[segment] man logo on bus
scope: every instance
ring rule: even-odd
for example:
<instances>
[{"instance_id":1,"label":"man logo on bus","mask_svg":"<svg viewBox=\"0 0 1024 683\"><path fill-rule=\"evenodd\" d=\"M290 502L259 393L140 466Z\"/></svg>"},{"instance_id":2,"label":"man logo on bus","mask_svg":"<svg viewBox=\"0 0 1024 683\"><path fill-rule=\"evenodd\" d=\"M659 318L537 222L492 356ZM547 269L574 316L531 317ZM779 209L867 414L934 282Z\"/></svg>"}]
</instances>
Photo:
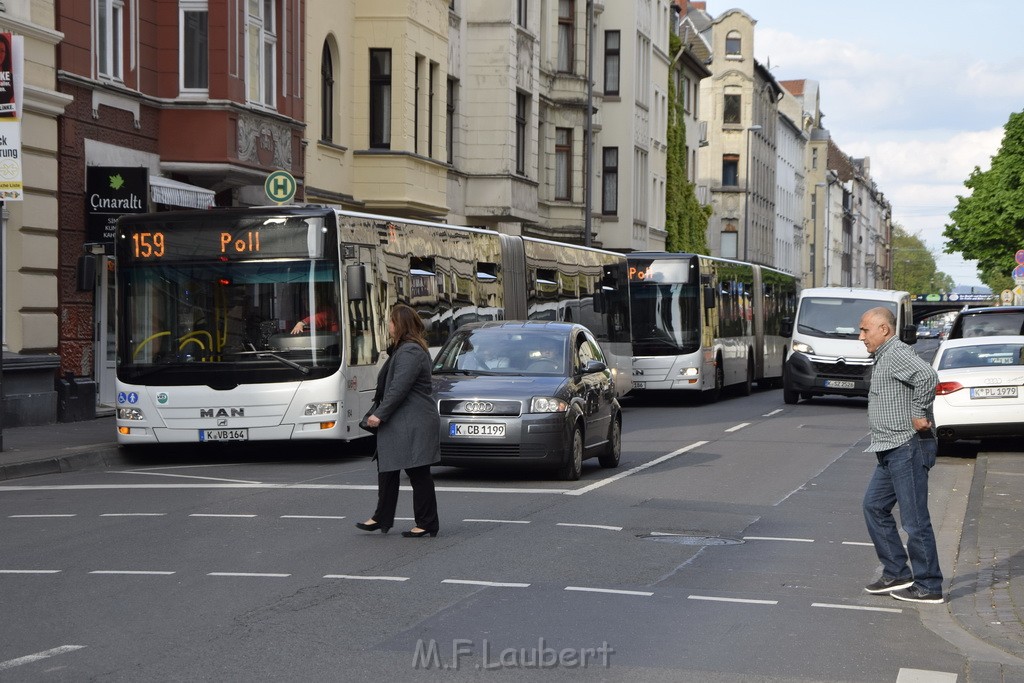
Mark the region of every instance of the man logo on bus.
<instances>
[{"instance_id":1,"label":"man logo on bus","mask_svg":"<svg viewBox=\"0 0 1024 683\"><path fill-rule=\"evenodd\" d=\"M244 408L232 408L228 409L222 408L218 408L214 409L200 409L200 417L206 418L235 417L244 417Z\"/></svg>"}]
</instances>

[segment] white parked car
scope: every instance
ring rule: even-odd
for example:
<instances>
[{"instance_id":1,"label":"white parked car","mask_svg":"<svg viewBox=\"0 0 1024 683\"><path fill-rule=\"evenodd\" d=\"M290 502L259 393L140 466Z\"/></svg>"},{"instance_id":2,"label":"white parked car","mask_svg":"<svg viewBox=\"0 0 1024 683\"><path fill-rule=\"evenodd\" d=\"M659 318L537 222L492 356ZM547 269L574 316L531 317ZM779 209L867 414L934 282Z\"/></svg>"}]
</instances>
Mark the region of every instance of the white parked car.
<instances>
[{"instance_id":1,"label":"white parked car","mask_svg":"<svg viewBox=\"0 0 1024 683\"><path fill-rule=\"evenodd\" d=\"M934 407L937 434L940 441L947 443L960 439L979 439L995 437L1024 435L1024 336L1014 335L950 339L944 342L935 355L933 365L939 376Z\"/></svg>"}]
</instances>

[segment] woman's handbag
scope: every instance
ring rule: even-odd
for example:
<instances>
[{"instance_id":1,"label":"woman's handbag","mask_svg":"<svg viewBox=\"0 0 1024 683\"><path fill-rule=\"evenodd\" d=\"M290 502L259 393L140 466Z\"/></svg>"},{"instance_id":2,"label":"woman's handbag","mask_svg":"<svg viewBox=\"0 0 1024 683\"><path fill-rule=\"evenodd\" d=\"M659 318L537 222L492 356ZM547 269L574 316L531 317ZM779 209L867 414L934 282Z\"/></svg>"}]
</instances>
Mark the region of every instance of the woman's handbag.
<instances>
[{"instance_id":1,"label":"woman's handbag","mask_svg":"<svg viewBox=\"0 0 1024 683\"><path fill-rule=\"evenodd\" d=\"M358 426L369 433L376 434L378 430L378 427L372 427L367 424L367 420L376 411L379 406L378 402L374 401L369 409L359 422Z\"/></svg>"}]
</instances>

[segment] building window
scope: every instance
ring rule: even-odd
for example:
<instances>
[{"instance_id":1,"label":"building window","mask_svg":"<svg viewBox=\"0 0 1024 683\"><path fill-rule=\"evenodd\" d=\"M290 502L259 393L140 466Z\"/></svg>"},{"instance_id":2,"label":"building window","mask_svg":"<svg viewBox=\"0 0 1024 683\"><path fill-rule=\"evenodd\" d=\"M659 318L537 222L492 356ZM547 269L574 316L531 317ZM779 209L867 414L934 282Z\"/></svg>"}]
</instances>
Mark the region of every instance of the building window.
<instances>
[{"instance_id":1,"label":"building window","mask_svg":"<svg viewBox=\"0 0 1024 683\"><path fill-rule=\"evenodd\" d=\"M435 88L436 76L439 68L437 63L429 62L428 87L428 101L427 114L428 118L427 141L427 156L433 158L434 148L434 132L433 124L435 113Z\"/></svg>"},{"instance_id":2,"label":"building window","mask_svg":"<svg viewBox=\"0 0 1024 683\"><path fill-rule=\"evenodd\" d=\"M208 9L206 0L181 1L180 8L179 25L181 29L179 37L180 65L181 80L179 86L184 91L208 91L208 50L209 46Z\"/></svg>"},{"instance_id":3,"label":"building window","mask_svg":"<svg viewBox=\"0 0 1024 683\"><path fill-rule=\"evenodd\" d=\"M604 71L605 75L604 90L604 95L618 95L620 84L620 31L605 31L605 48Z\"/></svg>"},{"instance_id":4,"label":"building window","mask_svg":"<svg viewBox=\"0 0 1024 683\"><path fill-rule=\"evenodd\" d=\"M811 169L818 169L818 149L813 147L811 151L812 152Z\"/></svg>"},{"instance_id":5,"label":"building window","mask_svg":"<svg viewBox=\"0 0 1024 683\"><path fill-rule=\"evenodd\" d=\"M737 57L741 56L741 49L742 45L741 34L737 31L731 31L727 34L725 51L727 56L732 56Z\"/></svg>"},{"instance_id":6,"label":"building window","mask_svg":"<svg viewBox=\"0 0 1024 683\"><path fill-rule=\"evenodd\" d=\"M633 204L633 220L642 223L646 223L648 219L649 202L648 193L648 180L649 175L648 156L647 152L639 148L634 148Z\"/></svg>"},{"instance_id":7,"label":"building window","mask_svg":"<svg viewBox=\"0 0 1024 683\"><path fill-rule=\"evenodd\" d=\"M607 215L617 215L618 209L617 197L618 193L618 147L604 147L602 157L602 214Z\"/></svg>"},{"instance_id":8,"label":"building window","mask_svg":"<svg viewBox=\"0 0 1024 683\"><path fill-rule=\"evenodd\" d=\"M556 175L555 182L555 200L571 200L572 156L572 128L556 128L555 151L556 158L555 171Z\"/></svg>"},{"instance_id":9,"label":"building window","mask_svg":"<svg viewBox=\"0 0 1024 683\"><path fill-rule=\"evenodd\" d=\"M528 0L517 0L517 21L518 25L525 28L527 26L528 10Z\"/></svg>"},{"instance_id":10,"label":"building window","mask_svg":"<svg viewBox=\"0 0 1024 683\"><path fill-rule=\"evenodd\" d=\"M530 101L530 95L517 92L516 99L516 148L515 152L516 168L516 173L525 175L526 163L526 153L528 122L528 116Z\"/></svg>"},{"instance_id":11,"label":"building window","mask_svg":"<svg viewBox=\"0 0 1024 683\"><path fill-rule=\"evenodd\" d=\"M558 21L557 68L558 72L573 73L575 24L574 20L574 0L558 0Z\"/></svg>"},{"instance_id":12,"label":"building window","mask_svg":"<svg viewBox=\"0 0 1024 683\"><path fill-rule=\"evenodd\" d=\"M321 140L333 142L334 94L334 67L329 43L325 41L322 52L321 73Z\"/></svg>"},{"instance_id":13,"label":"building window","mask_svg":"<svg viewBox=\"0 0 1024 683\"><path fill-rule=\"evenodd\" d=\"M414 86L414 109L413 132L414 136L413 145L413 153L419 153L420 129L421 86L420 88L422 65L425 61L422 56L417 55L415 59Z\"/></svg>"},{"instance_id":14,"label":"building window","mask_svg":"<svg viewBox=\"0 0 1024 683\"><path fill-rule=\"evenodd\" d=\"M722 171L722 186L738 186L738 173L739 155L733 154L723 154Z\"/></svg>"},{"instance_id":15,"label":"building window","mask_svg":"<svg viewBox=\"0 0 1024 683\"><path fill-rule=\"evenodd\" d=\"M112 79L123 80L124 11L124 0L97 0L96 34L97 58L97 70L100 75Z\"/></svg>"},{"instance_id":16,"label":"building window","mask_svg":"<svg viewBox=\"0 0 1024 683\"><path fill-rule=\"evenodd\" d=\"M741 124L741 95L735 94L725 94L723 108L723 123L730 124Z\"/></svg>"},{"instance_id":17,"label":"building window","mask_svg":"<svg viewBox=\"0 0 1024 683\"><path fill-rule=\"evenodd\" d=\"M390 149L392 97L391 90L391 49L370 49L370 148Z\"/></svg>"},{"instance_id":18,"label":"building window","mask_svg":"<svg viewBox=\"0 0 1024 683\"><path fill-rule=\"evenodd\" d=\"M691 112L692 102L692 98L691 79L687 76L684 75L682 79L682 84L679 90L682 100L684 112L689 113Z\"/></svg>"},{"instance_id":19,"label":"building window","mask_svg":"<svg viewBox=\"0 0 1024 683\"><path fill-rule=\"evenodd\" d=\"M738 258L738 233L735 227L730 224L726 226L721 235L720 255L724 258Z\"/></svg>"},{"instance_id":20,"label":"building window","mask_svg":"<svg viewBox=\"0 0 1024 683\"><path fill-rule=\"evenodd\" d=\"M446 118L446 137L447 159L447 164L454 164L455 132L456 128L455 123L456 111L457 113L456 101L458 91L456 79L448 78L447 83Z\"/></svg>"},{"instance_id":21,"label":"building window","mask_svg":"<svg viewBox=\"0 0 1024 683\"><path fill-rule=\"evenodd\" d=\"M276 104L276 46L277 42L276 25L276 0L248 0L247 50L248 74L248 93L249 101L272 107Z\"/></svg>"}]
</instances>

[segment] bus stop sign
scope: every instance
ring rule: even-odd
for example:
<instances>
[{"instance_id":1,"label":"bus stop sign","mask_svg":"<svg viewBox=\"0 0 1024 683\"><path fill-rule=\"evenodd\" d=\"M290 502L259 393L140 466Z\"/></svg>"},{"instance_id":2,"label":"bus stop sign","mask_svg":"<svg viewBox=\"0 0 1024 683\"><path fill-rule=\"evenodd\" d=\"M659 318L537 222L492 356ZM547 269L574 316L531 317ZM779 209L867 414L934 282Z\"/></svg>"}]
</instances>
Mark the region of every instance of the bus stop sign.
<instances>
[{"instance_id":1,"label":"bus stop sign","mask_svg":"<svg viewBox=\"0 0 1024 683\"><path fill-rule=\"evenodd\" d=\"M267 176L265 183L265 190L266 194L270 200L276 203L281 204L289 202L294 198L296 191L296 182L293 176L286 171L275 171Z\"/></svg>"}]
</instances>

